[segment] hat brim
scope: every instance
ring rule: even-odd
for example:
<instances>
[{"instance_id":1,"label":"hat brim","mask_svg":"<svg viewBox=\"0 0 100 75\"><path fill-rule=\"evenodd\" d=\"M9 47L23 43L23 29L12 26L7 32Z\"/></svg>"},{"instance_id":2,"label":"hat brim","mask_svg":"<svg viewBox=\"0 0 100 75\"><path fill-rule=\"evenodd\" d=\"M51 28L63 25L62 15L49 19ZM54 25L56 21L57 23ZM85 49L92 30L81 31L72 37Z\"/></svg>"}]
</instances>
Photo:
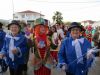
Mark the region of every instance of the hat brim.
<instances>
[{"instance_id":1,"label":"hat brim","mask_svg":"<svg viewBox=\"0 0 100 75\"><path fill-rule=\"evenodd\" d=\"M36 27L43 26L49 28L48 25L38 24L39 25L35 25L34 28L35 30Z\"/></svg>"},{"instance_id":2,"label":"hat brim","mask_svg":"<svg viewBox=\"0 0 100 75\"><path fill-rule=\"evenodd\" d=\"M19 24L15 23L11 23L7 25L9 31L10 26L15 25L19 27L20 29L21 27Z\"/></svg>"},{"instance_id":3,"label":"hat brim","mask_svg":"<svg viewBox=\"0 0 100 75\"><path fill-rule=\"evenodd\" d=\"M84 29L80 26L72 26L68 28L68 31L71 31L71 29L76 28L80 28L82 32Z\"/></svg>"}]
</instances>

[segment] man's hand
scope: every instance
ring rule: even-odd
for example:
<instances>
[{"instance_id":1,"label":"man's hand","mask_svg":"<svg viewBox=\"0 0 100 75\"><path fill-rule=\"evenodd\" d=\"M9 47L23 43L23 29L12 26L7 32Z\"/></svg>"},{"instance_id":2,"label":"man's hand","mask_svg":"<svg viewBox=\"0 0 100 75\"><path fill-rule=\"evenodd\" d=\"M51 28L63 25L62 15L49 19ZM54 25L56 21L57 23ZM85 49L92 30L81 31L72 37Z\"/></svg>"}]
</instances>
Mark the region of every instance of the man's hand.
<instances>
[{"instance_id":1,"label":"man's hand","mask_svg":"<svg viewBox=\"0 0 100 75\"><path fill-rule=\"evenodd\" d=\"M18 52L18 50L16 48L12 50L13 55L14 54L17 54Z\"/></svg>"},{"instance_id":2,"label":"man's hand","mask_svg":"<svg viewBox=\"0 0 100 75\"><path fill-rule=\"evenodd\" d=\"M4 54L0 54L0 58L1 60L4 56Z\"/></svg>"}]
</instances>

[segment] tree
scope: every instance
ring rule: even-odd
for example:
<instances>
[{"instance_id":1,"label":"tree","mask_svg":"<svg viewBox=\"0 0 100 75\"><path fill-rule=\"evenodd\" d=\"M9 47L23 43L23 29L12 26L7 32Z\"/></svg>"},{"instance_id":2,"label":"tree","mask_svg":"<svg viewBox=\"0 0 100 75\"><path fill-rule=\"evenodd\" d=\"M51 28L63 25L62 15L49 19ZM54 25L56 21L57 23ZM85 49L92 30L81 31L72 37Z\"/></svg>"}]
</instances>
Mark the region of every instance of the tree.
<instances>
[{"instance_id":1,"label":"tree","mask_svg":"<svg viewBox=\"0 0 100 75\"><path fill-rule=\"evenodd\" d=\"M9 23L9 21L7 20L0 19L0 22L3 23L4 26L7 26Z\"/></svg>"},{"instance_id":2,"label":"tree","mask_svg":"<svg viewBox=\"0 0 100 75\"><path fill-rule=\"evenodd\" d=\"M71 22L67 21L69 22L64 22L65 25L70 26Z\"/></svg>"},{"instance_id":3,"label":"tree","mask_svg":"<svg viewBox=\"0 0 100 75\"><path fill-rule=\"evenodd\" d=\"M64 23L61 21L63 20L62 13L58 11L57 10L54 14L54 16L52 18L54 23L60 24Z\"/></svg>"}]
</instances>

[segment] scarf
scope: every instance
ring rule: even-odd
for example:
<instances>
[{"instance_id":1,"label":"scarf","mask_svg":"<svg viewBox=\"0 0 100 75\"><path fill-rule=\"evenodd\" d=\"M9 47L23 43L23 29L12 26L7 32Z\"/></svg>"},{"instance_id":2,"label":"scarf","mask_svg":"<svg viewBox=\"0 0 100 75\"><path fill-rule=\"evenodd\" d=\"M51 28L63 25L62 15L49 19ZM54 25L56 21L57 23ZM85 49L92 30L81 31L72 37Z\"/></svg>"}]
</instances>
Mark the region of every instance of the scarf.
<instances>
[{"instance_id":1,"label":"scarf","mask_svg":"<svg viewBox=\"0 0 100 75\"><path fill-rule=\"evenodd\" d=\"M81 39L77 39L73 41L72 42L72 46L76 47L75 48L76 55L78 60L77 59L77 63L83 63L82 51L81 48L80 43L84 44L82 43L84 43L84 38L79 38Z\"/></svg>"},{"instance_id":2,"label":"scarf","mask_svg":"<svg viewBox=\"0 0 100 75\"><path fill-rule=\"evenodd\" d=\"M6 35L6 37L10 38L9 49L9 56L12 60L13 62L14 60L14 54L12 52L13 49L16 49L16 46L14 44L14 40L19 40L19 37L13 37L10 35Z\"/></svg>"}]
</instances>

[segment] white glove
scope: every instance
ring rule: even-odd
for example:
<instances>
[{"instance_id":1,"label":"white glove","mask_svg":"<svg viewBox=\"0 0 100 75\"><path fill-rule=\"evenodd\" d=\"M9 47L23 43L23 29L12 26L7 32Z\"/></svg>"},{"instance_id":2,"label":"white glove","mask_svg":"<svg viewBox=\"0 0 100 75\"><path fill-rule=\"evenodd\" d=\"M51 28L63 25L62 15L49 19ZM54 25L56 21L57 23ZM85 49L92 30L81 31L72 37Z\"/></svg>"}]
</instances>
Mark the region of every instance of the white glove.
<instances>
[{"instance_id":1,"label":"white glove","mask_svg":"<svg viewBox=\"0 0 100 75\"><path fill-rule=\"evenodd\" d=\"M94 50L93 51L92 49L88 51L87 54L87 59L93 58L93 54Z\"/></svg>"},{"instance_id":2,"label":"white glove","mask_svg":"<svg viewBox=\"0 0 100 75\"><path fill-rule=\"evenodd\" d=\"M65 71L67 69L67 65L66 64L62 66L62 70Z\"/></svg>"}]
</instances>

